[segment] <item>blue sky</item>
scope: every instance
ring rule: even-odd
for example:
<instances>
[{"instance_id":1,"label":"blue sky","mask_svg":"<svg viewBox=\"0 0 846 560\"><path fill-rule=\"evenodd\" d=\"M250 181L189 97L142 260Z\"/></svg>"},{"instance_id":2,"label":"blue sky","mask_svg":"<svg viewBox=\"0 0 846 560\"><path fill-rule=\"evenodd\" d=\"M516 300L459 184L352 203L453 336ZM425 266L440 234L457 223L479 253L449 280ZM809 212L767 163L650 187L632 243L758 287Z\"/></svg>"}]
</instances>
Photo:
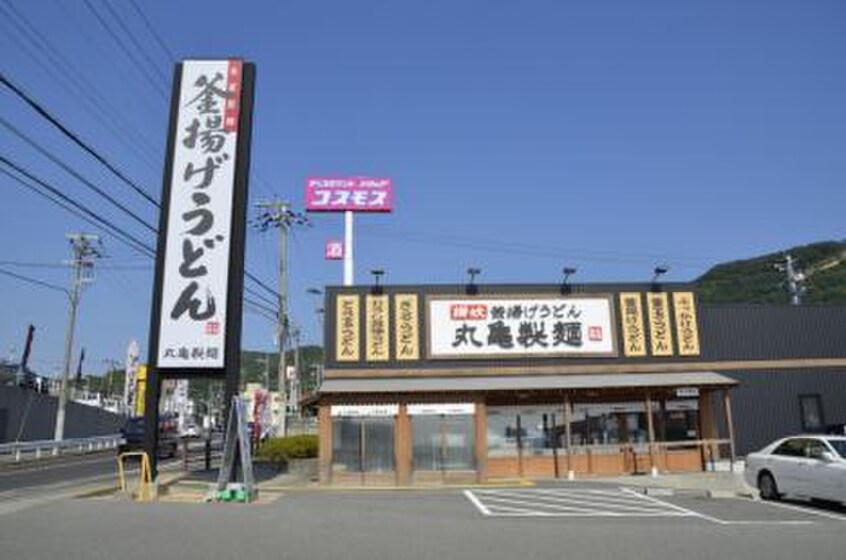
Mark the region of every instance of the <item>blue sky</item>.
<instances>
[{"instance_id":1,"label":"blue sky","mask_svg":"<svg viewBox=\"0 0 846 560\"><path fill-rule=\"evenodd\" d=\"M464 282L467 266L479 266L483 282L557 282L563 265L578 266L577 281L643 281L657 262L670 264L669 280L692 280L714 264L821 240L843 239L846 167L846 4L838 1L477 1L402 1L174 2L134 0L175 58L242 56L258 64L250 203L278 196L302 207L304 179L311 174L391 176L396 190L395 213L356 218L356 280L369 281L368 269L384 268L389 283ZM10 0L0 18L0 69L157 198L160 192L172 62L128 0L104 1ZM107 235L98 280L83 293L75 347L86 346L86 371L102 372L105 358L122 360L128 340L137 338L146 356L152 264ZM64 233L93 228L0 175L0 263L0 268L66 286L70 275L59 265L70 255ZM33 359L36 369L52 375L61 363L67 308L65 295L0 276L0 356L21 350L28 322L38 327ZM313 227L295 231L291 241L290 286L292 315L309 343L319 339L309 287L341 283L341 263L323 261L323 242L343 236L341 215L316 215ZM157 220L155 209L116 180L5 90L0 91L0 116L113 195L151 224ZM152 244L152 235L87 192L78 182L0 126L0 152ZM251 230L248 236L248 270L275 286L275 236ZM273 347L273 325L254 313L245 314L244 346L259 350ZM92 6L136 59L130 59L91 11ZM129 29L141 48L133 44L120 25Z\"/></svg>"}]
</instances>

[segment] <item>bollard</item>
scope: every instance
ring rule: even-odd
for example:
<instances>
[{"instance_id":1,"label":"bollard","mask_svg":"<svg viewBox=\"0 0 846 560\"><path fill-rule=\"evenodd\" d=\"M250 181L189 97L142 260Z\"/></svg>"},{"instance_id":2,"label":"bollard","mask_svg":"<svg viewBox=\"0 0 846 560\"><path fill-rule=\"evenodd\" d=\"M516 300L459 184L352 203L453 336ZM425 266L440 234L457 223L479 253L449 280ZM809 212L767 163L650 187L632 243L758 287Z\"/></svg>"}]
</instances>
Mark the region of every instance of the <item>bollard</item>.
<instances>
[{"instance_id":1,"label":"bollard","mask_svg":"<svg viewBox=\"0 0 846 560\"><path fill-rule=\"evenodd\" d=\"M210 437L205 440L204 456L205 462L205 470L207 471L211 470L211 441Z\"/></svg>"},{"instance_id":2,"label":"bollard","mask_svg":"<svg viewBox=\"0 0 846 560\"><path fill-rule=\"evenodd\" d=\"M181 438L182 448L182 471L187 473L188 469L188 442L186 438Z\"/></svg>"},{"instance_id":3,"label":"bollard","mask_svg":"<svg viewBox=\"0 0 846 560\"><path fill-rule=\"evenodd\" d=\"M15 450L15 462L19 462L21 459L21 452L19 448Z\"/></svg>"}]
</instances>

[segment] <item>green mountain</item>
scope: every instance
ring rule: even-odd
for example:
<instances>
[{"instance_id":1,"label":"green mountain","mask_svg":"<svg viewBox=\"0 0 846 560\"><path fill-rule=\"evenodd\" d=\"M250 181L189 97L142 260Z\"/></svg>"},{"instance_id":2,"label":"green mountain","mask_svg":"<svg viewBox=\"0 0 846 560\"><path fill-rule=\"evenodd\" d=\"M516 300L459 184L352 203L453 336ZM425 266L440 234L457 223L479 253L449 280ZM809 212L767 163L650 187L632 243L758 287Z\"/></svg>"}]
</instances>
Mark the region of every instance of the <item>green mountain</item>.
<instances>
[{"instance_id":1,"label":"green mountain","mask_svg":"<svg viewBox=\"0 0 846 560\"><path fill-rule=\"evenodd\" d=\"M846 241L828 241L798 247L745 260L719 264L708 271L695 281L698 287L700 302L708 303L789 303L790 298L786 283L786 273L776 266L784 263L787 253L793 257L797 272L803 273L807 290L802 299L802 303L815 304L835 303L846 304Z\"/></svg>"}]
</instances>

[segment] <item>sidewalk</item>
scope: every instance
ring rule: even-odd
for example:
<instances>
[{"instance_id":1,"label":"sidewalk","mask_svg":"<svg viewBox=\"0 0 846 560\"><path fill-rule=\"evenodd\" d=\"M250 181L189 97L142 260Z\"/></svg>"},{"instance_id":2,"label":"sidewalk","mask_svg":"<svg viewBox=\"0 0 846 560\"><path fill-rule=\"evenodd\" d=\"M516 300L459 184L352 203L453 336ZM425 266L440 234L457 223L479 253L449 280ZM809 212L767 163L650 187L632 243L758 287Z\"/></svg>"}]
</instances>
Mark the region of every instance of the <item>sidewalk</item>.
<instances>
[{"instance_id":1,"label":"sidewalk","mask_svg":"<svg viewBox=\"0 0 846 560\"><path fill-rule=\"evenodd\" d=\"M648 475L635 475L607 478L592 478L591 481L611 483L630 487L641 488L646 493L656 494L663 493L679 493L700 495L704 497L718 498L735 497L740 496L757 498L758 494L757 489L751 487L745 482L741 466L734 472L721 471L711 472L697 472L673 474L659 474L655 477Z\"/></svg>"}]
</instances>

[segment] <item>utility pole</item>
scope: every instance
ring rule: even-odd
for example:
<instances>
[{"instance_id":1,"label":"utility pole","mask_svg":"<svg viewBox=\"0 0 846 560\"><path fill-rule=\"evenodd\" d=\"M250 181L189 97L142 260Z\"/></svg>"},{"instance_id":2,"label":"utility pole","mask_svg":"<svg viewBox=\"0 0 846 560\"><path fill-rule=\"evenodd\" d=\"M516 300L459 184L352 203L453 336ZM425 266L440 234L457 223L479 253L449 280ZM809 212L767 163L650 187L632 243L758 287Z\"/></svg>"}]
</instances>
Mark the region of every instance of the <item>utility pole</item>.
<instances>
[{"instance_id":1,"label":"utility pole","mask_svg":"<svg viewBox=\"0 0 846 560\"><path fill-rule=\"evenodd\" d=\"M292 211L289 203L283 201L275 200L274 201L257 203L257 207L262 211L257 220L257 225L262 232L272 228L277 228L279 232L279 276L278 299L278 319L277 332L279 351L279 362L277 371L278 383L278 389L283 404L286 408L281 412L276 434L283 437L286 433L287 398L286 383L286 352L289 322L288 315L288 229L295 225L308 225L308 219L303 215Z\"/></svg>"},{"instance_id":2,"label":"utility pole","mask_svg":"<svg viewBox=\"0 0 846 560\"><path fill-rule=\"evenodd\" d=\"M790 294L790 301L791 305L800 305L802 296L807 290L805 285L806 275L797 270L795 262L791 254L786 254L784 263L777 263L774 268L786 273L786 285Z\"/></svg>"},{"instance_id":3,"label":"utility pole","mask_svg":"<svg viewBox=\"0 0 846 560\"><path fill-rule=\"evenodd\" d=\"M73 268L73 274L69 298L70 302L69 319L66 334L64 361L56 420L54 440L62 441L64 434L65 412L68 395L68 386L70 374L74 331L80 297L84 285L94 281L93 269L95 260L103 254L94 244L99 244L99 236L81 233L66 234L71 246L73 260L68 262Z\"/></svg>"}]
</instances>

